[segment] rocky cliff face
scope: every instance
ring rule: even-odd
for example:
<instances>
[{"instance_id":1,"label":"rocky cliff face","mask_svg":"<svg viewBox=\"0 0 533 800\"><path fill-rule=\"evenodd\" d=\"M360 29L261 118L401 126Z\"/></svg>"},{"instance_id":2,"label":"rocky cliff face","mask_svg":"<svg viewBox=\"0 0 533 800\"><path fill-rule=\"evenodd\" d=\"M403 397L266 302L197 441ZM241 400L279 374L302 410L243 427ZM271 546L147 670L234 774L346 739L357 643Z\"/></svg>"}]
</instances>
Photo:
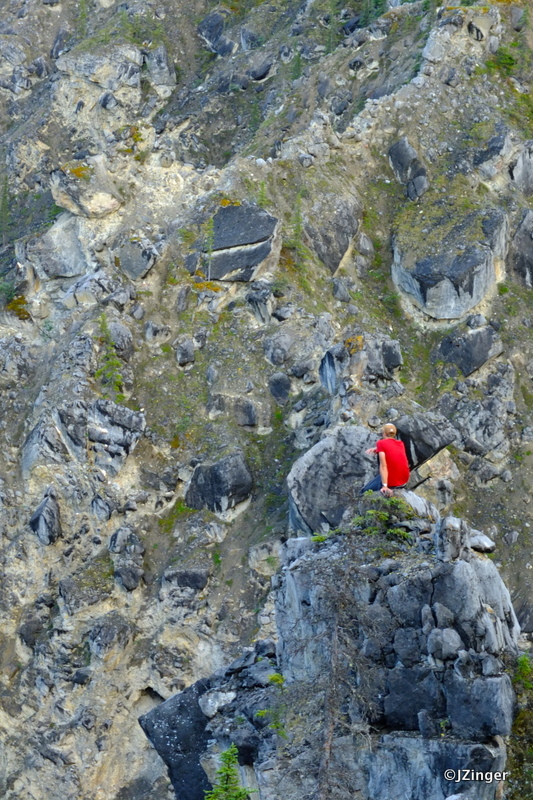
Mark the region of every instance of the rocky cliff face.
<instances>
[{"instance_id":1,"label":"rocky cliff face","mask_svg":"<svg viewBox=\"0 0 533 800\"><path fill-rule=\"evenodd\" d=\"M457 517L440 518L437 510L407 491L396 523L411 531L409 547L356 529L329 539L325 544L315 544L308 538L292 538L283 546L281 575L276 578L277 656L271 642L260 641L224 670L173 697L140 719L142 726L167 764L178 798L202 798L210 760L233 741L238 745L244 784L268 798L328 796L386 800L393 790L413 799L449 797L455 788L462 797L494 798L502 792L499 782L477 784L473 795L468 781L446 781L443 769L502 772L505 761L504 737L510 735L515 696L501 659L515 655L519 628L508 593L493 563L473 548L487 549ZM387 547L395 558L382 554Z\"/></svg>"},{"instance_id":2,"label":"rocky cliff face","mask_svg":"<svg viewBox=\"0 0 533 800\"><path fill-rule=\"evenodd\" d=\"M1 715L4 748L0 782L2 797L119 800L182 796L185 784L201 798L229 729L237 736L244 779L266 798L358 795L373 800L385 797L394 774L413 797L450 795L440 776L442 763L503 766L515 701L503 661L516 658L517 622L497 567L506 580L524 632L532 631L529 488L532 471L531 210L533 171L530 34L526 9L516 5L448 7L328 1L230 4L81 0L76 6L43 0L12 0L0 20L0 349ZM359 487L376 469L364 452L387 420L396 421L413 465L414 545L375 551L363 534L342 534L319 546L309 536L352 529ZM175 748L191 734L185 773L176 762ZM181 730L159 745L178 708ZM416 786L408 760L419 759L424 777ZM138 724L138 718L170 767L170 774ZM333 706L325 684L335 668ZM320 686L313 700L310 675Z\"/></svg>"}]
</instances>

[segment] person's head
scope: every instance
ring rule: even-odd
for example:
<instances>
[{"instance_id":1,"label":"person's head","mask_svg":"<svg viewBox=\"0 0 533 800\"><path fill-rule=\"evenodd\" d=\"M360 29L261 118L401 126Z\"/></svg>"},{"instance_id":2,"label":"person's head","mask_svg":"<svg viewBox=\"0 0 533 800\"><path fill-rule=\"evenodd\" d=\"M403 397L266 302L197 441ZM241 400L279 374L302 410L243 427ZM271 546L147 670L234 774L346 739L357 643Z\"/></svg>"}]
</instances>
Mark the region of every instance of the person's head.
<instances>
[{"instance_id":1,"label":"person's head","mask_svg":"<svg viewBox=\"0 0 533 800\"><path fill-rule=\"evenodd\" d=\"M382 432L384 438L392 438L396 437L397 431L395 425L391 423L388 423L383 426Z\"/></svg>"}]
</instances>

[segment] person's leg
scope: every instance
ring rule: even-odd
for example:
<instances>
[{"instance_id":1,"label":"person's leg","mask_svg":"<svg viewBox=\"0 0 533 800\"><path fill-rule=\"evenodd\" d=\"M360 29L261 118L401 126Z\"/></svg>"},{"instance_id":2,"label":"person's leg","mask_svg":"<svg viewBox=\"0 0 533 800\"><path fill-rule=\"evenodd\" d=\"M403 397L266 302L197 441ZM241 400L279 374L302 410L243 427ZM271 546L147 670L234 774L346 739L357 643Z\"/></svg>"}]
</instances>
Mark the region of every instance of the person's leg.
<instances>
[{"instance_id":1,"label":"person's leg","mask_svg":"<svg viewBox=\"0 0 533 800\"><path fill-rule=\"evenodd\" d=\"M383 484L382 483L381 477L378 473L378 475L370 481L367 485L362 488L360 493L361 495L368 491L380 492Z\"/></svg>"}]
</instances>

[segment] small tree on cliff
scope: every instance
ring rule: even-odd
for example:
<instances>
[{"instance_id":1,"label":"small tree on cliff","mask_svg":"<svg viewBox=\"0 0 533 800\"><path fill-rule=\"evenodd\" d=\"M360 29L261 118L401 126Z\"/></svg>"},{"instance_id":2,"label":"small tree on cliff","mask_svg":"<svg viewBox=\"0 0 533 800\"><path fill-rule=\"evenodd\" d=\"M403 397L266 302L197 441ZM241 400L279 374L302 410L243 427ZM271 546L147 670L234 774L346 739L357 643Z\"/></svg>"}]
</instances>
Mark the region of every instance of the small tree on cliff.
<instances>
[{"instance_id":1,"label":"small tree on cliff","mask_svg":"<svg viewBox=\"0 0 533 800\"><path fill-rule=\"evenodd\" d=\"M216 774L217 781L212 790L206 792L204 800L249 800L249 792L240 786L238 774L238 749L233 743L228 750L224 751L221 755L221 765Z\"/></svg>"}]
</instances>

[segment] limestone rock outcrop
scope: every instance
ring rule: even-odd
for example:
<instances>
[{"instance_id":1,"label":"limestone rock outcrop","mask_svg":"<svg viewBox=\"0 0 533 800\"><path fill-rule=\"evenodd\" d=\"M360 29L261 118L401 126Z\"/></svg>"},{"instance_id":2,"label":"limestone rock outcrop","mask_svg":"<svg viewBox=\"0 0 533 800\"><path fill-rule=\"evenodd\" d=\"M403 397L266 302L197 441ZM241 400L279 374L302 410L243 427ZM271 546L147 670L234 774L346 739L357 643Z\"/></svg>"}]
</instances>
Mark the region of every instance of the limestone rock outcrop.
<instances>
[{"instance_id":1,"label":"limestone rock outcrop","mask_svg":"<svg viewBox=\"0 0 533 800\"><path fill-rule=\"evenodd\" d=\"M499 209L472 211L450 229L444 228L433 253L422 257L413 252L409 241L410 233L400 234L395 238L392 277L399 290L421 310L430 317L440 320L452 320L462 318L485 298L503 274L503 264L508 248L509 226L505 213ZM439 227L438 220L434 228L437 234Z\"/></svg>"},{"instance_id":2,"label":"limestone rock outcrop","mask_svg":"<svg viewBox=\"0 0 533 800\"><path fill-rule=\"evenodd\" d=\"M419 510L426 531L414 546L426 555L423 563L409 555L354 565L353 556L367 545L338 537L318 547L306 538L290 539L283 548L283 570L275 583L278 644L260 641L225 669L174 696L139 720L144 730L168 766L176 794L186 800L200 800L212 779L211 759L229 740L237 745L243 784L268 799L277 797L280 784L285 794L302 793L312 782L327 786L334 798L349 790L357 797L387 800L392 779L414 800L448 797L451 789L468 790L468 781L453 782L436 764L443 763L457 771L469 767L475 752L476 768L502 773L506 758L502 737L510 733L515 697L509 677L503 672L502 658L516 652L519 629L508 592L492 562L472 552L469 528L459 519L438 517L432 509L422 510L416 496L405 493L405 500ZM478 796L486 800L495 800L497 785L486 782ZM295 718L304 714L309 732L303 739L296 734ZM291 751L289 758L276 748L276 738L282 735ZM326 735L331 758L324 762L318 757ZM371 736L373 748L363 745L363 736ZM449 729L454 742L442 736ZM296 758L299 769L289 768Z\"/></svg>"}]
</instances>

